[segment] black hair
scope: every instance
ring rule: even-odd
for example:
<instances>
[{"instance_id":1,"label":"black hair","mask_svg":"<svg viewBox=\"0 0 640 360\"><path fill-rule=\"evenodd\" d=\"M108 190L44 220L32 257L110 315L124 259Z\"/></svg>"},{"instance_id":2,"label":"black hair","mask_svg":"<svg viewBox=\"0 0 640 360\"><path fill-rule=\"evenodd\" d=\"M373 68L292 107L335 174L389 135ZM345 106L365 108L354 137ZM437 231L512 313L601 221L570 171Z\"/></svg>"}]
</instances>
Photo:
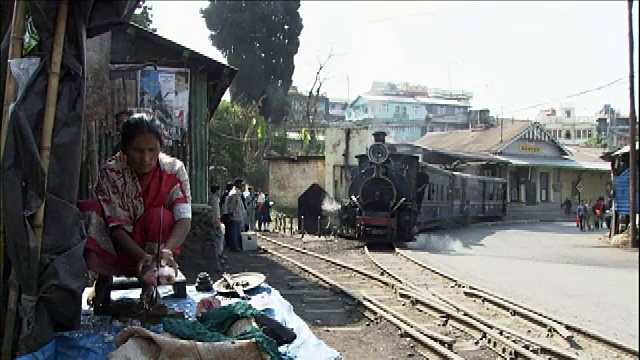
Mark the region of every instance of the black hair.
<instances>
[{"instance_id":1,"label":"black hair","mask_svg":"<svg viewBox=\"0 0 640 360\"><path fill-rule=\"evenodd\" d=\"M241 179L236 179L234 182L234 186L240 186L245 182Z\"/></svg>"},{"instance_id":2,"label":"black hair","mask_svg":"<svg viewBox=\"0 0 640 360\"><path fill-rule=\"evenodd\" d=\"M233 189L234 185L233 183L227 183L226 188L227 191L229 191Z\"/></svg>"},{"instance_id":3,"label":"black hair","mask_svg":"<svg viewBox=\"0 0 640 360\"><path fill-rule=\"evenodd\" d=\"M210 188L211 193L215 193L219 191L220 187L219 185L212 185Z\"/></svg>"},{"instance_id":4,"label":"black hair","mask_svg":"<svg viewBox=\"0 0 640 360\"><path fill-rule=\"evenodd\" d=\"M154 117L144 113L138 113L131 116L122 124L121 142L122 150L126 150L136 137L146 134L150 134L157 138L161 146L165 143L162 134L162 124Z\"/></svg>"}]
</instances>

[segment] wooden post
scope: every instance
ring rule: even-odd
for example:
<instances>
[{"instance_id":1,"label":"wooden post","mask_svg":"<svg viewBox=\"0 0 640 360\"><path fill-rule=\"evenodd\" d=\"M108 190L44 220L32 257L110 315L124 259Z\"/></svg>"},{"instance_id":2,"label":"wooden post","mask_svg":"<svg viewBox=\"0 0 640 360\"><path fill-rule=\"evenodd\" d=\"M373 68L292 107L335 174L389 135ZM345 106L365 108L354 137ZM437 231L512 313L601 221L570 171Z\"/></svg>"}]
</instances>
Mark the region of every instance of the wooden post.
<instances>
[{"instance_id":1,"label":"wooden post","mask_svg":"<svg viewBox=\"0 0 640 360\"><path fill-rule=\"evenodd\" d=\"M10 291L8 300L7 311L1 320L4 320L4 334L0 356L1 359L9 359L13 358L11 352L13 340L12 336L14 329L17 311L18 293L18 286L16 276L14 271L12 271L9 280L9 285ZM14 5L8 59L11 60L22 57L23 45L23 37L25 30L25 19L26 5L25 1L15 0ZM2 121L0 133L0 165L2 162L8 132L9 118L9 106L15 101L18 89L16 80L11 71L10 65L7 63L7 72L5 86L5 94L3 104ZM0 298L4 293L4 272L5 244L4 217L0 215ZM4 212L1 191L0 187L0 214Z\"/></svg>"},{"instance_id":2,"label":"wooden post","mask_svg":"<svg viewBox=\"0 0 640 360\"><path fill-rule=\"evenodd\" d=\"M633 8L633 0L628 0L628 21L629 33L628 38L629 46L629 94L630 100L629 123L629 143L630 147L629 158L630 165L629 169L630 175L630 238L629 247L633 248L638 247L637 238L637 226L636 219L638 203L637 202L637 177L638 171L636 143L636 124L635 101L635 84L634 47L633 24L632 6Z\"/></svg>"}]
</instances>

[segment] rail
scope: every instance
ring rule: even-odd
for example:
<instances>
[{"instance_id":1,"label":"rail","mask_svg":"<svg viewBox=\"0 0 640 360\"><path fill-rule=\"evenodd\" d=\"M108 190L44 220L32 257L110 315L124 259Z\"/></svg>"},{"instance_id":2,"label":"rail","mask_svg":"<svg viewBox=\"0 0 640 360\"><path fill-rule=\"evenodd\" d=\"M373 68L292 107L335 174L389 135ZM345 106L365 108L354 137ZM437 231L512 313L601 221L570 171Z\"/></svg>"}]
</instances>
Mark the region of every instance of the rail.
<instances>
[{"instance_id":1,"label":"rail","mask_svg":"<svg viewBox=\"0 0 640 360\"><path fill-rule=\"evenodd\" d=\"M525 321L527 330L521 331L477 313L472 309L431 288L424 288L399 274L395 270L382 262L365 246L364 253L369 261L383 272L379 273L349 264L342 261L273 239L263 235L259 235L261 239L280 248L311 257L347 270L392 289L398 299L408 299L413 308L429 315L446 318L450 325L485 342L495 353L507 358L519 358L536 359L543 355L549 357L567 359L579 359L585 352L577 353L581 350L614 351L613 356L637 358L638 354L637 350L611 339L541 313L518 304L511 300L481 288L465 284L452 276L420 262L398 249L393 249L393 256L403 259L435 274L452 283L464 297L481 300L483 304L489 303ZM433 351L437 351L432 344L419 337L423 336L450 350L452 344L447 337L439 333L421 328L415 321L399 313L368 295L366 289L361 289L359 293L353 291L309 266L276 251L263 247L266 251L282 258L345 293L364 305L368 309L396 326ZM543 339L557 335L564 341L562 348ZM534 325L540 325L542 335L538 337L532 336L529 327ZM575 337L576 333L583 342L578 343Z\"/></svg>"},{"instance_id":2,"label":"rail","mask_svg":"<svg viewBox=\"0 0 640 360\"><path fill-rule=\"evenodd\" d=\"M341 268L349 270L392 289L396 295L409 294L411 298L416 299L423 304L438 304L437 309L449 315L462 323L479 330L480 335L479 339L486 340L492 350L499 355L509 359L517 357L537 360L539 356L526 347L514 346L511 340L501 335L495 330L466 318L462 315L455 315L451 308L447 309L442 303L433 297L429 298L413 286L408 286L397 280L388 278L333 258L275 240L263 235L259 235L260 238L278 247L321 260ZM409 318L398 313L392 309L381 304L365 294L357 294L342 286L337 282L307 265L293 259L274 250L262 246L265 251L288 261L330 285L341 290L359 302L363 303L367 308L400 328L419 342L443 356L443 349L435 348L433 343L424 341L419 335L426 336L432 341L437 341L439 347L443 347L449 351L448 347L452 344L443 335L432 331L428 331ZM466 331L464 332L475 337L479 333ZM448 353L451 357L460 358L459 355ZM576 356L568 356L569 360Z\"/></svg>"},{"instance_id":3,"label":"rail","mask_svg":"<svg viewBox=\"0 0 640 360\"><path fill-rule=\"evenodd\" d=\"M593 331L568 321L560 319L532 308L517 303L517 301L504 296L482 287L465 282L449 274L422 262L409 255L404 251L397 249L394 251L400 256L429 271L433 272L454 283L459 287L464 288L464 292L469 295L497 305L532 321L544 324L564 338L571 342L573 337L579 335L594 340L603 344L620 353L633 358L638 358L639 350L632 347Z\"/></svg>"}]
</instances>

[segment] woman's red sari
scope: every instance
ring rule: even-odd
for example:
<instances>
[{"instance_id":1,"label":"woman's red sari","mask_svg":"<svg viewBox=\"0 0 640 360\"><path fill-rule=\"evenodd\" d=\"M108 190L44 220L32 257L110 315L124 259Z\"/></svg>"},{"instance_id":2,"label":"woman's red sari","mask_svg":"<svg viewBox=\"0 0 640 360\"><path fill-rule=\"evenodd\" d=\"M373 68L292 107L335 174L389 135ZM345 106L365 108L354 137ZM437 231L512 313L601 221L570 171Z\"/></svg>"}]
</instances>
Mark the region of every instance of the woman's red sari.
<instances>
[{"instance_id":1,"label":"woman's red sari","mask_svg":"<svg viewBox=\"0 0 640 360\"><path fill-rule=\"evenodd\" d=\"M120 275L132 277L136 275L137 265L136 261L116 248L109 235L111 229L120 225L130 234L137 245L144 249L146 243L166 243L175 223L174 217L176 206L190 206L190 192L188 176L185 167L181 161L163 153L159 155L158 164L152 171L139 178L134 173L121 152L106 161L100 172L95 191L96 200L79 201L78 206L84 217L88 235L85 251L85 256L89 269L101 275ZM175 249L174 256L179 255L179 249ZM162 221L162 231L159 229Z\"/></svg>"}]
</instances>

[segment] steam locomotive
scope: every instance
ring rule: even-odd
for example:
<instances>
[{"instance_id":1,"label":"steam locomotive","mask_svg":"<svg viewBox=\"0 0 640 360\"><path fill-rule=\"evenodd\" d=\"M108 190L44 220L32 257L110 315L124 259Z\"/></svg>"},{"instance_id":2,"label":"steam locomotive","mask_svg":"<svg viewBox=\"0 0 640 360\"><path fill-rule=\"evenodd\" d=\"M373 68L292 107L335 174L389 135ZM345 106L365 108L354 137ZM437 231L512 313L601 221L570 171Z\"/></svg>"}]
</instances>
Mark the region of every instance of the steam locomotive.
<instances>
[{"instance_id":1,"label":"steam locomotive","mask_svg":"<svg viewBox=\"0 0 640 360\"><path fill-rule=\"evenodd\" d=\"M507 204L506 200L507 188L506 180L498 178L478 176L448 171L426 163L421 163L418 156L399 153L393 144L387 144L385 140L386 132L373 133L374 143L368 147L366 154L357 155L358 165L339 212L340 224L340 235L345 238L369 242L414 242L416 234L447 223L451 223L474 220L485 220L501 218L506 215Z\"/></svg>"}]
</instances>

